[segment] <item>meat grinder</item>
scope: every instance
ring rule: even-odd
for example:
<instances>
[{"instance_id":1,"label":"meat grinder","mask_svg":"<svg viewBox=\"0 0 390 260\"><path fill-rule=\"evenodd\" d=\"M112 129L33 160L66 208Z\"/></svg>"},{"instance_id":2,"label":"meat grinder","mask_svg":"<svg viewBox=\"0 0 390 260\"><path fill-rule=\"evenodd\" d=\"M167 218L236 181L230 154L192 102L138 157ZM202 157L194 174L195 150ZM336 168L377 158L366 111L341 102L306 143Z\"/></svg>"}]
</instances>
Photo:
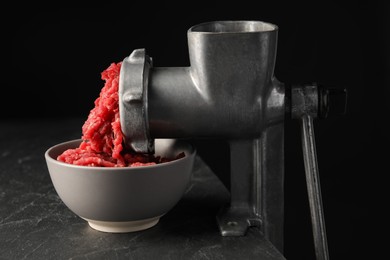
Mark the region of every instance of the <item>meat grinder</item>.
<instances>
[{"instance_id":1,"label":"meat grinder","mask_svg":"<svg viewBox=\"0 0 390 260\"><path fill-rule=\"evenodd\" d=\"M213 21L199 24L192 27L187 31L190 67L153 67L152 59L147 55L145 49L137 49L124 59L121 68L119 86L119 106L121 123L126 145L136 151L144 153L154 151L154 138L184 138L223 139L228 141L230 153L230 203L224 207L216 217L221 236L244 236L249 227L254 226L259 227L264 236L282 252L283 249L284 195L284 125L286 114L301 121L304 159L316 254L318 259L328 259L328 253L314 138L313 118L326 116L333 111L343 113L346 101L346 91L327 89L314 83L297 86L290 86L278 81L274 75L274 71L277 48L278 27L270 23L259 21ZM335 97L340 98L341 109L331 105Z\"/></svg>"}]
</instances>

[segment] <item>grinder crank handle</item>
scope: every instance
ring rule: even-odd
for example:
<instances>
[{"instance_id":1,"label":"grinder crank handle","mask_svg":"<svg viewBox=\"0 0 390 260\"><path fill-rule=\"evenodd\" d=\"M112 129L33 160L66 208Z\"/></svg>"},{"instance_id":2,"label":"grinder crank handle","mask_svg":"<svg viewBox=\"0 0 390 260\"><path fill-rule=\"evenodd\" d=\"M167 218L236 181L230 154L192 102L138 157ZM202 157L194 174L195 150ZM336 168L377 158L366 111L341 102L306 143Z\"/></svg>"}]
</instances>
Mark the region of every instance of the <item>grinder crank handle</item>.
<instances>
[{"instance_id":1,"label":"grinder crank handle","mask_svg":"<svg viewBox=\"0 0 390 260\"><path fill-rule=\"evenodd\" d=\"M346 89L339 90L337 89L326 89L314 83L309 85L291 87L291 114L292 118L300 119L301 123L302 145L305 170L306 180L309 202L316 258L319 260L325 260L329 259L327 240L324 216L321 194L321 190L319 172L317 160L313 119L317 117L321 118L325 118L330 115L345 114L346 108Z\"/></svg>"},{"instance_id":2,"label":"grinder crank handle","mask_svg":"<svg viewBox=\"0 0 390 260\"><path fill-rule=\"evenodd\" d=\"M313 117L309 115L304 115L301 119L301 126L302 142L303 154L306 178L306 182L308 194L310 209L314 242L316 256L318 260L329 259L325 223L322 203L320 181L314 136Z\"/></svg>"}]
</instances>

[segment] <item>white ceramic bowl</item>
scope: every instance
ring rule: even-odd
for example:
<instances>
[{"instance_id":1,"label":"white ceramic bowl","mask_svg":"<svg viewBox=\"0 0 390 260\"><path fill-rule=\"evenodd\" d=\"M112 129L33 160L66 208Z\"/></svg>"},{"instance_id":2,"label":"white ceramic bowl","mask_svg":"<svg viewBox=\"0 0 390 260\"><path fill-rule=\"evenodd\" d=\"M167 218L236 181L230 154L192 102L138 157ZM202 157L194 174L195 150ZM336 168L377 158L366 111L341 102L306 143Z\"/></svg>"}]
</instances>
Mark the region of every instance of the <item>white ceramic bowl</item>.
<instances>
[{"instance_id":1,"label":"white ceramic bowl","mask_svg":"<svg viewBox=\"0 0 390 260\"><path fill-rule=\"evenodd\" d=\"M54 145L45 152L45 157L51 180L58 195L67 207L78 216L88 221L90 227L100 231L115 233L131 232L146 229L156 225L161 217L174 207L184 194L190 181L196 151L191 145L185 142L172 139L155 139L156 156L173 157L181 152L185 152L185 157L173 161L150 166L130 167L98 167L80 166L64 163L56 160L57 156L67 149L78 147L82 140L78 139Z\"/></svg>"}]
</instances>

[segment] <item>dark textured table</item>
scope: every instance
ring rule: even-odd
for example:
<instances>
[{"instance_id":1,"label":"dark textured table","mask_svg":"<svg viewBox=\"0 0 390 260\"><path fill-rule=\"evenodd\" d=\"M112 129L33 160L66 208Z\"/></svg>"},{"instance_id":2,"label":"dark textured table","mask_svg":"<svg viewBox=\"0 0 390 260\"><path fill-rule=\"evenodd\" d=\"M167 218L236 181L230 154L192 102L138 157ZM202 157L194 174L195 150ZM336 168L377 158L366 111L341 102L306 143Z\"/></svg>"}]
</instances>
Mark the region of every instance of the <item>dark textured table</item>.
<instances>
[{"instance_id":1,"label":"dark textured table","mask_svg":"<svg viewBox=\"0 0 390 260\"><path fill-rule=\"evenodd\" d=\"M285 259L268 241L263 238L258 228L251 228L245 237L221 237L216 223L215 216L220 207L229 201L229 193L216 176L198 155L196 160L191 184L181 201L169 212L161 218L157 225L147 230L123 234L113 234L96 231L89 227L87 222L72 213L62 202L57 195L51 182L44 157L45 150L55 144L72 139L80 138L83 119L40 120L30 119L26 120L4 120L0 122L0 259L199 259Z\"/></svg>"}]
</instances>

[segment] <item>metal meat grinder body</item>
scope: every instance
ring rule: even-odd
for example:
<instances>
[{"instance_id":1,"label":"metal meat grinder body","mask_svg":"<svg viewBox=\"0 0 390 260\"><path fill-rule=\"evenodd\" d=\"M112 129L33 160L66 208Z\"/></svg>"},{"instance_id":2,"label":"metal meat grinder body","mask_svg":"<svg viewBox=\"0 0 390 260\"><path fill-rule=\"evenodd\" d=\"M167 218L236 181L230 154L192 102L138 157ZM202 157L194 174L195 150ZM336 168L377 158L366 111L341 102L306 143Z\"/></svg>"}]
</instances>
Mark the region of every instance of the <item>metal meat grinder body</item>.
<instances>
[{"instance_id":1,"label":"metal meat grinder body","mask_svg":"<svg viewBox=\"0 0 390 260\"><path fill-rule=\"evenodd\" d=\"M265 237L283 252L284 194L284 122L286 112L291 112L296 117L309 119L301 121L310 123L312 116L318 112L319 105L327 102L327 95L319 96L317 85L312 85L294 89L286 95L287 88L274 77L274 70L276 57L278 29L276 25L259 21L215 21L195 25L188 30L189 67L153 67L151 58L147 56L144 49L137 49L123 60L119 84L119 99L120 117L126 144L137 152L153 152L153 139L158 138L207 138L228 140L230 148L230 204L223 208L217 218L222 236L244 236L249 226L256 226L260 228ZM315 207L321 214L320 202L314 198ZM326 241L322 235L322 245Z\"/></svg>"}]
</instances>

